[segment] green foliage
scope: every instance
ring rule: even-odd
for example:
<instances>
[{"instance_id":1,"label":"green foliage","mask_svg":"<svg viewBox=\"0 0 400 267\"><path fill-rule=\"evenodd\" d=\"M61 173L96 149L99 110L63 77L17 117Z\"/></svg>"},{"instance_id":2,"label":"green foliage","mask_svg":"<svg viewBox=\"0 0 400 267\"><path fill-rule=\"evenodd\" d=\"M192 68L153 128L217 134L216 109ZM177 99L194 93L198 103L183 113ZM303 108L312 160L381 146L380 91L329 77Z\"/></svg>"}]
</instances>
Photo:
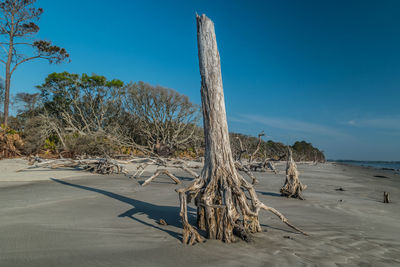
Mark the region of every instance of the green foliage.
<instances>
[{"instance_id":1,"label":"green foliage","mask_svg":"<svg viewBox=\"0 0 400 267\"><path fill-rule=\"evenodd\" d=\"M309 143L302 141L301 142L297 141L291 147L293 151L293 156L296 161L325 161L325 157L323 153ZM279 142L275 142L271 140L266 141L262 140L259 151L255 158L262 159L266 157L275 160L287 160L287 146ZM240 150L239 142L237 138L238 136L242 142L244 148L248 151L242 155L242 159L248 159L250 154L256 150L259 139L256 137L240 134L235 133L231 133L230 136L232 151L234 156L238 157Z\"/></svg>"},{"instance_id":2,"label":"green foliage","mask_svg":"<svg viewBox=\"0 0 400 267\"><path fill-rule=\"evenodd\" d=\"M16 130L8 126L3 125L5 124L0 124L0 127L3 133L8 134L18 134L20 133Z\"/></svg>"},{"instance_id":3,"label":"green foliage","mask_svg":"<svg viewBox=\"0 0 400 267\"><path fill-rule=\"evenodd\" d=\"M59 64L63 62L70 57L70 56L65 49L58 46L52 45L51 41L37 40L39 41L34 41L32 45L36 49L36 53L38 57L43 58L48 60L50 64Z\"/></svg>"},{"instance_id":4,"label":"green foliage","mask_svg":"<svg viewBox=\"0 0 400 267\"><path fill-rule=\"evenodd\" d=\"M49 74L42 85L37 86L41 94L22 94L18 96L24 108L18 118L24 131L25 144L25 153L30 154L45 150L71 156L86 154L94 156L149 151L167 156L171 155L183 157L195 157L204 154L204 137L203 129L198 125L199 117L199 107L191 102L188 97L170 89L141 82L125 85L121 80L115 79L109 80L103 76L94 74L90 75L86 74L79 75L66 72ZM287 156L287 145L269 140L262 142L255 159L270 158L276 160L285 160ZM240 134L230 133L232 150L236 158L240 152L238 136L247 152L242 153L242 159L248 158L256 150L259 138ZM295 143L292 147L295 160L325 160L323 153L305 141ZM25 114L31 114L23 120Z\"/></svg>"},{"instance_id":5,"label":"green foliage","mask_svg":"<svg viewBox=\"0 0 400 267\"><path fill-rule=\"evenodd\" d=\"M51 138L46 138L45 141L43 148L46 149L50 150L55 152L57 147L56 142L55 140L51 140Z\"/></svg>"},{"instance_id":6,"label":"green foliage","mask_svg":"<svg viewBox=\"0 0 400 267\"><path fill-rule=\"evenodd\" d=\"M48 111L50 115L55 117L62 121L65 126L87 133L98 130L106 124L118 116L121 111L122 103L120 98L124 83L119 80L107 80L106 77L94 74L90 76L86 74L79 75L64 72L62 73L53 73L48 76L43 84L37 87L40 91L41 100L44 104L44 108Z\"/></svg>"},{"instance_id":7,"label":"green foliage","mask_svg":"<svg viewBox=\"0 0 400 267\"><path fill-rule=\"evenodd\" d=\"M321 161L325 161L325 157L323 153L316 148L310 143L308 143L305 141L296 141L292 147L293 151L299 160L306 160Z\"/></svg>"}]
</instances>

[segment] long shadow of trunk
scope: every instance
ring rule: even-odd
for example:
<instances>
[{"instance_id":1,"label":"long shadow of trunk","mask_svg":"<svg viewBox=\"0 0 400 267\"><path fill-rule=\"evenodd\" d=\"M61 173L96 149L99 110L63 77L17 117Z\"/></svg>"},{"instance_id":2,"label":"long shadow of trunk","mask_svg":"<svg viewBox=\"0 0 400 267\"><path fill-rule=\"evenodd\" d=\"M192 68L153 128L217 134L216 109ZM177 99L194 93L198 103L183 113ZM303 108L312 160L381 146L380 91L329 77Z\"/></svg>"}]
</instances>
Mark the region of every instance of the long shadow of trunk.
<instances>
[{"instance_id":1,"label":"long shadow of trunk","mask_svg":"<svg viewBox=\"0 0 400 267\"><path fill-rule=\"evenodd\" d=\"M64 181L53 178L50 179L53 181L65 185L89 191L98 193L117 200L131 205L133 206L133 208L117 216L120 217L127 217L132 219L145 225L165 232L178 239L182 239L181 233L179 233L159 227L155 222L163 218L169 225L180 228L183 226L179 220L179 214L180 210L179 207L169 206L164 206L156 205L146 202L127 197L114 193L104 190L86 186L74 184ZM152 223L146 222L134 216L136 214L146 214L148 218L154 220L154 224ZM192 213L196 211L192 208L188 207L191 212L191 220L195 220L195 216Z\"/></svg>"}]
</instances>

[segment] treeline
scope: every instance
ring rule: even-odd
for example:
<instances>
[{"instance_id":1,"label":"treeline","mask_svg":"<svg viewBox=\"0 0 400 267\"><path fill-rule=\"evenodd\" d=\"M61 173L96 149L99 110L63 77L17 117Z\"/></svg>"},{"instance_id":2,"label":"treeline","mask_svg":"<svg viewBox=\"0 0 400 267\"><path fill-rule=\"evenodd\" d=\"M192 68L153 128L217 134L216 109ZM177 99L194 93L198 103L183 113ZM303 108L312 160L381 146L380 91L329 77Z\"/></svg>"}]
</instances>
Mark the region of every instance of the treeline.
<instances>
[{"instance_id":1,"label":"treeline","mask_svg":"<svg viewBox=\"0 0 400 267\"><path fill-rule=\"evenodd\" d=\"M203 155L204 151L203 129L199 126L201 121L200 107L190 102L188 97L170 89L141 82L126 84L118 79L110 80L101 75L73 74L64 72L50 74L41 85L37 86L38 94L20 93L14 96L14 105L17 112L16 116L9 119L9 128L0 130L2 136L18 133L22 139L22 144L14 145L25 155L38 154L61 155L65 157L72 157L86 155L94 156L137 155L154 155L195 158ZM324 160L323 153L304 142L296 142L292 147L297 160ZM257 157L267 157L275 159L284 159L286 154L286 146L280 143L263 141ZM254 151L258 141L255 137L240 135L242 141L249 151ZM232 134L231 140L233 152L237 154L237 134Z\"/></svg>"},{"instance_id":2,"label":"treeline","mask_svg":"<svg viewBox=\"0 0 400 267\"><path fill-rule=\"evenodd\" d=\"M245 160L250 158L250 157L257 149L259 142L259 138L251 136L241 134L237 133L231 133L230 138L232 150L234 157L238 158L241 152L243 152L241 158ZM254 158L261 160L267 158L278 161L281 160L287 160L288 150L288 146L284 144L279 142L275 142L271 140L265 141L261 140L260 146ZM293 157L295 161L308 161L325 162L326 160L323 151L321 151L317 148L313 147L313 145L304 141L297 141L291 146L289 146L293 152ZM242 142L242 147L240 147L240 142Z\"/></svg>"}]
</instances>

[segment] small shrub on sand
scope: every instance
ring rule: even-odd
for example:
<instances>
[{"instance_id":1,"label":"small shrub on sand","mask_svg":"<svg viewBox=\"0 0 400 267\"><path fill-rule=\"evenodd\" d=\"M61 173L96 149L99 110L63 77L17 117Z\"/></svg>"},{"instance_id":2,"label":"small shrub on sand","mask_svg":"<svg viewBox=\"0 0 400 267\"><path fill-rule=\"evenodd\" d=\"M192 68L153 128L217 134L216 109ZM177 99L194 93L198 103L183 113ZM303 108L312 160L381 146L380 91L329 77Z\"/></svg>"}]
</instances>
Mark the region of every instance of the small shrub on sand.
<instances>
[{"instance_id":1,"label":"small shrub on sand","mask_svg":"<svg viewBox=\"0 0 400 267\"><path fill-rule=\"evenodd\" d=\"M21 155L21 150L23 146L23 142L19 133L12 129L7 127L4 127L4 125L0 125L0 159L5 158L15 157Z\"/></svg>"}]
</instances>

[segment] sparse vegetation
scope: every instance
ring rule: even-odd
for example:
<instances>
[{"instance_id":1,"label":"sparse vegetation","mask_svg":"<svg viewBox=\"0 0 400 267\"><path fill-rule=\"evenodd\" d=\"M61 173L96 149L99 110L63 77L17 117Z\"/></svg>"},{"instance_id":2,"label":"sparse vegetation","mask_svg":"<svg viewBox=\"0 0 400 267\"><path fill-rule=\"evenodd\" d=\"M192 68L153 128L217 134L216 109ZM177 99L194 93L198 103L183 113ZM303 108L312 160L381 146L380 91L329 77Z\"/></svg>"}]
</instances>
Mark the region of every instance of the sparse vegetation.
<instances>
[{"instance_id":1,"label":"sparse vegetation","mask_svg":"<svg viewBox=\"0 0 400 267\"><path fill-rule=\"evenodd\" d=\"M12 129L1 124L0 129L0 159L5 158L19 156L21 155L21 151L23 144L23 142L19 133Z\"/></svg>"},{"instance_id":2,"label":"sparse vegetation","mask_svg":"<svg viewBox=\"0 0 400 267\"><path fill-rule=\"evenodd\" d=\"M9 118L10 127L19 132L24 144L20 149L24 155L41 154L48 156L61 154L65 157L74 157L79 155L102 156L111 156L120 154L135 155L156 155L187 158L196 158L204 155L204 135L203 130L200 126L200 107L192 103L187 96L181 94L174 90L141 82L126 84L122 81L117 79L110 80L103 76L95 74L90 75L84 74L80 75L64 72L50 74L41 85L37 86L39 93L20 93L15 96L15 101L17 109L17 116ZM242 141L245 151L241 154L242 160L254 160L262 161L266 159L273 160L287 160L286 146L279 142L259 140L259 138L235 133L230 133L232 151L235 158L239 157L240 149L238 138ZM303 141L295 143L292 147L294 160L321 161L325 160L323 153L309 143Z\"/></svg>"},{"instance_id":3,"label":"sparse vegetation","mask_svg":"<svg viewBox=\"0 0 400 267\"><path fill-rule=\"evenodd\" d=\"M296 161L306 161L325 162L325 157L322 151L315 147L310 143L303 141L297 141L291 146L290 146L293 152L293 159ZM265 141L262 140L261 143L260 148L255 156L257 160L257 158L261 160L262 159L268 158L272 160L288 160L287 155L287 145L279 142L275 142L271 140ZM238 158L241 150L240 145L238 138L240 138L243 146L246 150L246 152L242 154L242 158L249 159L251 155L250 151L251 152L255 151L259 140L257 137L245 135L237 133L231 133L230 136L232 151L235 158Z\"/></svg>"}]
</instances>

